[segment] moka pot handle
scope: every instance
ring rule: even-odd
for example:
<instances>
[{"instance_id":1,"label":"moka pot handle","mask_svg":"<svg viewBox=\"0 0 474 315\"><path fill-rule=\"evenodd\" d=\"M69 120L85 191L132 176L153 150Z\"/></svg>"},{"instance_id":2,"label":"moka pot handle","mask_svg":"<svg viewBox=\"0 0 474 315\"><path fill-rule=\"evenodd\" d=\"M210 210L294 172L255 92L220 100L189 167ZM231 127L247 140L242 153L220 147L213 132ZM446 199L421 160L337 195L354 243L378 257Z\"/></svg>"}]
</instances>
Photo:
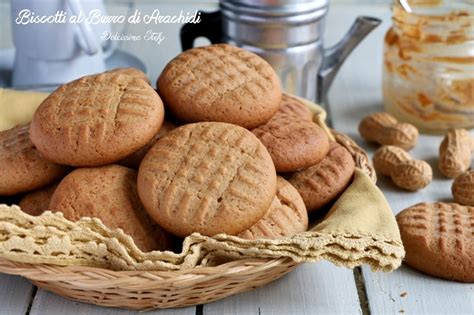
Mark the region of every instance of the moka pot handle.
<instances>
[{"instance_id":1,"label":"moka pot handle","mask_svg":"<svg viewBox=\"0 0 474 315\"><path fill-rule=\"evenodd\" d=\"M189 23L186 24L181 28L180 35L182 50L184 51L193 48L195 39L199 37L205 37L209 39L212 44L221 43L222 41L222 20L220 11L211 12L207 12L199 11L198 14L200 14L201 20L200 22L195 24Z\"/></svg>"}]
</instances>

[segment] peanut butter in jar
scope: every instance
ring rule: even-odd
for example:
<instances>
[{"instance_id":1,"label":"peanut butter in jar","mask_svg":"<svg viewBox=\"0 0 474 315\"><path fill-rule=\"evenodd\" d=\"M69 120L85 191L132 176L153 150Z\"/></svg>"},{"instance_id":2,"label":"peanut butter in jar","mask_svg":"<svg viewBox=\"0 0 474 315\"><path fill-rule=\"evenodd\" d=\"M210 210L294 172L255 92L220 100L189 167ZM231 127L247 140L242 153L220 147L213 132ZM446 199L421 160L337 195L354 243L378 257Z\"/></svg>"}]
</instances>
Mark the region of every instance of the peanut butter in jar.
<instances>
[{"instance_id":1,"label":"peanut butter in jar","mask_svg":"<svg viewBox=\"0 0 474 315\"><path fill-rule=\"evenodd\" d=\"M395 0L393 6L393 24L385 36L384 52L383 91L386 110L400 120L414 124L422 131L428 133L442 133L452 128L474 128L474 1L413 0L408 2L412 12L407 12Z\"/></svg>"}]
</instances>

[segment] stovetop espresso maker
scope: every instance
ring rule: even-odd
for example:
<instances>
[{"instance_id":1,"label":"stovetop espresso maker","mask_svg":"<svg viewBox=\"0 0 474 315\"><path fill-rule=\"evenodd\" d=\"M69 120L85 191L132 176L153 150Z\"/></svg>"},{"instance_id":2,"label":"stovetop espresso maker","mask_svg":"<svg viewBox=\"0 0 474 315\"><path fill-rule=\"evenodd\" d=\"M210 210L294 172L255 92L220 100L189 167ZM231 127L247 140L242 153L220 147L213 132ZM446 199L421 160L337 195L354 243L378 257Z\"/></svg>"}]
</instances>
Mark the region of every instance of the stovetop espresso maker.
<instances>
[{"instance_id":1,"label":"stovetop espresso maker","mask_svg":"<svg viewBox=\"0 0 474 315\"><path fill-rule=\"evenodd\" d=\"M328 90L336 74L343 62L364 37L380 24L381 20L370 17L358 17L344 38L335 46L324 49L323 44L324 19L328 10L329 0L220 0L220 10L212 13L201 12L201 22L197 24L185 24L181 30L181 42L183 51L192 48L195 39L199 37L206 37L213 43L229 43L246 49L259 55L268 61L276 71L282 83L283 87L287 92L324 104Z\"/></svg>"}]
</instances>

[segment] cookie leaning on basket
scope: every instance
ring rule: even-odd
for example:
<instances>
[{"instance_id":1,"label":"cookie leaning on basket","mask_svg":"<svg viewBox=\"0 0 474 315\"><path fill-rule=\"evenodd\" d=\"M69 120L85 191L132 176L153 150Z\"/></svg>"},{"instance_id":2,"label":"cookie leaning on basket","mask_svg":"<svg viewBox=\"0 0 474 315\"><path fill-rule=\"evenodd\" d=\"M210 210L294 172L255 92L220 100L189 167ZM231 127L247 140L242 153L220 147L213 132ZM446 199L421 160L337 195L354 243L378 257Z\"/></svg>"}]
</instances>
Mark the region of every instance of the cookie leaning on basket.
<instances>
[{"instance_id":1,"label":"cookie leaning on basket","mask_svg":"<svg viewBox=\"0 0 474 315\"><path fill-rule=\"evenodd\" d=\"M67 173L68 168L49 161L43 158L34 145L30 140L28 133L29 125L17 126L11 129L0 132L0 196L11 195L31 191L51 184L63 176Z\"/></svg>"},{"instance_id":2,"label":"cookie leaning on basket","mask_svg":"<svg viewBox=\"0 0 474 315\"><path fill-rule=\"evenodd\" d=\"M327 155L318 163L306 169L294 173L289 180L292 185L298 190L302 197L309 212L315 212L321 209L326 205L337 198L345 189L349 184L354 173L355 167L354 161L350 153L342 146L336 143L332 143Z\"/></svg>"}]
</instances>

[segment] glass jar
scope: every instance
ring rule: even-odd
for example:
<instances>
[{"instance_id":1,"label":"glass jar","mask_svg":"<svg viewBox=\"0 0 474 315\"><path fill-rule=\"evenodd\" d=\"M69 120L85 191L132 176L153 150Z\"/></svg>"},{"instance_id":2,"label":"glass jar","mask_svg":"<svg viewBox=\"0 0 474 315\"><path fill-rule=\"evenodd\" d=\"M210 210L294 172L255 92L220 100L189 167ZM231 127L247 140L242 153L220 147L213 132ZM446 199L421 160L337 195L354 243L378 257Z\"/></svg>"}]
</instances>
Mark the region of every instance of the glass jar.
<instances>
[{"instance_id":1,"label":"glass jar","mask_svg":"<svg viewBox=\"0 0 474 315\"><path fill-rule=\"evenodd\" d=\"M410 0L409 4L413 12L406 12L396 0L392 6L393 16L393 24L386 34L384 46L383 87L385 109L400 120L414 124L423 132L432 133L442 133L452 128L474 128L474 0L459 1L455 0L446 1L440 0Z\"/></svg>"}]
</instances>

